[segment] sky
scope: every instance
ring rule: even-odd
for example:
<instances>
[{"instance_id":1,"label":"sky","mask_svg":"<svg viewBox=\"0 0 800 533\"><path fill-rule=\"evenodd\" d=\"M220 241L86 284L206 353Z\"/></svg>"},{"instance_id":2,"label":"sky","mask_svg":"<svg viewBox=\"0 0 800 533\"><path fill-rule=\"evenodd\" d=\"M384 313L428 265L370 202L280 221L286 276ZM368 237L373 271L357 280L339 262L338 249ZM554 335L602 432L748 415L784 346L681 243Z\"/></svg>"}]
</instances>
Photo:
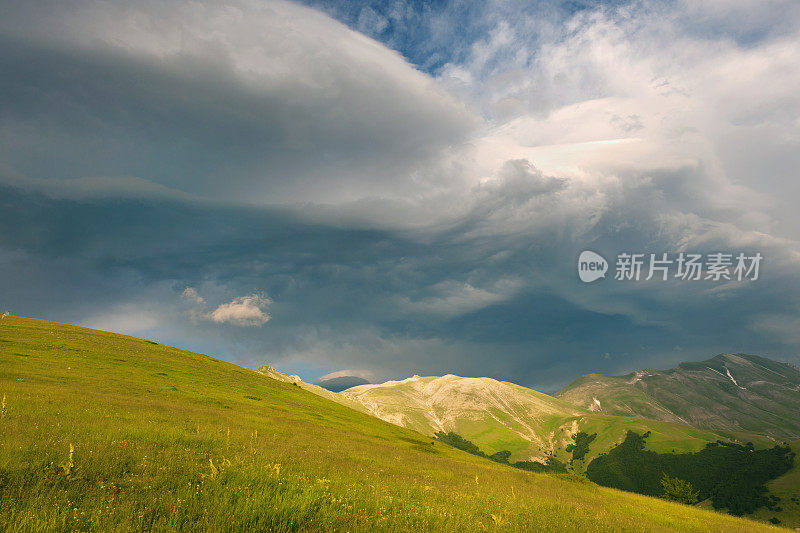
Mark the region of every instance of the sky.
<instances>
[{"instance_id":1,"label":"sky","mask_svg":"<svg viewBox=\"0 0 800 533\"><path fill-rule=\"evenodd\" d=\"M232 1L0 1L0 307L16 315L66 322L148 338L252 367L267 364L313 382L325 375L381 381L419 375L489 376L552 392L586 372L623 373L709 358L720 352L747 352L800 364L800 66L800 4L792 0L336 2ZM622 253L762 254L758 280L613 280L615 258ZM599 253L611 264L607 278L584 284L577 275L577 258L584 249Z\"/></svg>"}]
</instances>

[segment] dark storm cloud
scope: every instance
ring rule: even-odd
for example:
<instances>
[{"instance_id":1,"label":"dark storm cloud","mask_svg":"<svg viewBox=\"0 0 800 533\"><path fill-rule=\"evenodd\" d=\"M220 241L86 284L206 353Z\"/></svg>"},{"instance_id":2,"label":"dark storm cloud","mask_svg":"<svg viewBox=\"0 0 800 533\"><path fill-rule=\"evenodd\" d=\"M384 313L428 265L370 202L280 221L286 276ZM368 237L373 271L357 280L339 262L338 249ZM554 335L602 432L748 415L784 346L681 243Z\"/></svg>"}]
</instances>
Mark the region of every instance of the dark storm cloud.
<instances>
[{"instance_id":1,"label":"dark storm cloud","mask_svg":"<svg viewBox=\"0 0 800 533\"><path fill-rule=\"evenodd\" d=\"M3 188L5 215L0 223L4 305L34 315L147 334L186 346L212 351L252 366L265 362L301 366L313 363L320 369L350 367L369 369L382 379L418 372L484 375L523 382L548 390L574 376L576 367L610 371L644 364L702 357L707 353L740 347L784 355L778 344L747 329L752 316L792 309L785 282L770 276L720 299L702 293L712 285L671 284L666 290L653 283L626 291L617 284L583 286L574 274L574 251L584 244L603 246L622 224L639 224L626 238L630 247L652 243L651 229L620 198L620 210L596 223L589 233L562 226L559 232L529 224L527 232L489 237L474 229L541 205L540 181L534 180L527 202L502 202L507 188L480 189L477 207L463 218L459 227L420 239L406 232L350 229L303 221L302 213L274 208L250 208L176 199L55 199L8 185ZM257 290L270 296L270 321L259 328L243 328L204 319L216 307ZM200 298L181 297L187 286ZM546 195L563 194L562 186ZM517 190L514 199L527 198Z\"/></svg>"},{"instance_id":2,"label":"dark storm cloud","mask_svg":"<svg viewBox=\"0 0 800 533\"><path fill-rule=\"evenodd\" d=\"M786 30L757 37L745 51L726 40L709 45L670 27L683 16L651 17L648 11L557 7L547 22L570 21L569 33L522 10L515 21L503 7L450 4L439 11L392 13L384 6L338 14L344 21L391 44L440 80L421 74L396 53L312 10L282 2L245 2L223 8L211 3L75 3L11 3L0 23L0 304L13 312L144 336L255 366L265 362L313 379L322 374L401 378L414 374L488 375L551 391L580 373L666 366L728 350L794 359L799 345L800 246L773 230L788 225L775 200L726 177L747 138L792 150L796 102ZM762 252L762 278L752 283L579 281L574 269L577 255L588 248L613 259L616 252ZM487 114L482 122L440 86L444 83ZM411 29L417 16L432 39L424 44ZM770 167L784 177L792 159L777 157ZM722 83L731 67L745 80L742 87ZM779 80L770 84L750 82L746 72ZM749 155L750 166L767 156Z\"/></svg>"},{"instance_id":3,"label":"dark storm cloud","mask_svg":"<svg viewBox=\"0 0 800 533\"><path fill-rule=\"evenodd\" d=\"M352 199L351 187L367 194L407 192L413 184L408 175L442 149L464 140L476 122L466 109L392 53L300 7L275 2L258 9L244 2L249 14L231 22L222 7L195 5L195 17L176 4L152 5L150 10L112 2L91 10L81 2L54 4L49 11L20 3L3 14L0 65L4 73L0 85L0 160L15 171L37 178L73 178L87 176L134 176L191 194L256 202ZM157 41L164 35L138 36L138 21L128 22L129 11L158 25L171 23L183 33L179 44ZM231 31L216 39L204 29L215 21ZM101 16L110 27L92 25L92 18Z\"/></svg>"}]
</instances>

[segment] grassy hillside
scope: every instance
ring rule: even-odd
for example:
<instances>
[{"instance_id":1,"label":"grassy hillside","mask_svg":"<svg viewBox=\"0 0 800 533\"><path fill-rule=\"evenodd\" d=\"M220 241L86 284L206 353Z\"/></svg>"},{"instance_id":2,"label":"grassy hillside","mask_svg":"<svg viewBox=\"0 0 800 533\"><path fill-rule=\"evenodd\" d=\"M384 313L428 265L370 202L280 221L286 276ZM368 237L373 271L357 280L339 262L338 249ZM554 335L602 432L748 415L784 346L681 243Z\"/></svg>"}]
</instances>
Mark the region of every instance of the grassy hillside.
<instances>
[{"instance_id":1,"label":"grassy hillside","mask_svg":"<svg viewBox=\"0 0 800 533\"><path fill-rule=\"evenodd\" d=\"M365 408L359 403L354 401L347 397L328 390L317 385L305 382L297 375L290 375L277 371L273 367L264 365L258 368L254 371L276 380L291 384L295 384L299 387L312 393L350 408L363 412L367 412Z\"/></svg>"},{"instance_id":2,"label":"grassy hillside","mask_svg":"<svg viewBox=\"0 0 800 533\"><path fill-rule=\"evenodd\" d=\"M647 448L661 452L672 451L687 452L700 450L707 442L737 437L730 433L696 429L683 424L593 413L557 398L511 383L485 378L467 378L448 375L440 377L414 377L399 381L353 387L336 396L360 403L365 411L384 420L413 429L425 435L432 435L439 431L456 433L474 443L487 454L507 450L512 452L511 460L544 460L547 453L566 463L572 456L566 450L578 430L597 435L584 458L570 465L574 472L582 473L589 462L599 454L605 452L623 440L628 430L651 433ZM748 439L763 444L765 439L749 435Z\"/></svg>"},{"instance_id":3,"label":"grassy hillside","mask_svg":"<svg viewBox=\"0 0 800 533\"><path fill-rule=\"evenodd\" d=\"M648 371L639 371L623 376L611 376L599 374L589 374L579 377L558 393L556 396L564 400L586 408L593 412L622 416L635 416L648 419L682 423L686 422L641 388L634 385L643 377L648 375Z\"/></svg>"},{"instance_id":4,"label":"grassy hillside","mask_svg":"<svg viewBox=\"0 0 800 533\"><path fill-rule=\"evenodd\" d=\"M486 378L468 378L450 375L440 377L424 377L416 376L400 381L392 381L375 385L363 385L351 388L339 394L363 405L366 411L382 419L417 431L426 435L432 435L438 431L455 432L478 444L487 454L509 449L515 458L526 459L541 456L552 448L551 435L565 418L571 418L587 412L581 409L542 393L513 384Z\"/></svg>"},{"instance_id":5,"label":"grassy hillside","mask_svg":"<svg viewBox=\"0 0 800 533\"><path fill-rule=\"evenodd\" d=\"M769 435L776 439L796 439L800 434L800 371L795 366L748 354L722 354L705 361L694 363L681 363L677 368L663 371L640 371L623 376L611 376L590 374L577 379L557 394L559 398L596 412L612 415L633 416L688 424L694 427L732 432L745 431Z\"/></svg>"},{"instance_id":6,"label":"grassy hillside","mask_svg":"<svg viewBox=\"0 0 800 533\"><path fill-rule=\"evenodd\" d=\"M781 525L793 528L800 528L800 460L796 460L793 468L782 476L768 483L767 487L770 493L781 499L773 510L762 508L754 512L754 517L764 520L775 518L780 520ZM795 441L790 445L793 451L800 457L800 441Z\"/></svg>"},{"instance_id":7,"label":"grassy hillside","mask_svg":"<svg viewBox=\"0 0 800 533\"><path fill-rule=\"evenodd\" d=\"M572 464L571 469L578 473L584 472L588 464L600 454L604 453L622 441L629 430L642 434L650 431L650 436L647 441L646 449L660 453L667 452L685 453L699 451L709 442L736 439L737 435L693 428L685 425L637 418L593 414L576 419L578 430L598 436L590 443L589 451L583 459ZM566 462L571 458L563 445L555 453L556 458ZM767 441L760 437L747 434L744 439L753 441L762 446L767 445ZM570 426L565 422L561 427L563 431ZM561 442L568 442L567 435L563 435ZM571 440L574 431L570 431L568 435Z\"/></svg>"},{"instance_id":8,"label":"grassy hillside","mask_svg":"<svg viewBox=\"0 0 800 533\"><path fill-rule=\"evenodd\" d=\"M595 486L582 478L531 474L480 459L337 404L295 386L213 358L115 334L30 319L12 318L0 320L0 396L5 397L0 420L0 522L7 531L111 530L208 531L230 530L459 531L507 530L594 531L749 531L768 530L767 525Z\"/></svg>"}]
</instances>

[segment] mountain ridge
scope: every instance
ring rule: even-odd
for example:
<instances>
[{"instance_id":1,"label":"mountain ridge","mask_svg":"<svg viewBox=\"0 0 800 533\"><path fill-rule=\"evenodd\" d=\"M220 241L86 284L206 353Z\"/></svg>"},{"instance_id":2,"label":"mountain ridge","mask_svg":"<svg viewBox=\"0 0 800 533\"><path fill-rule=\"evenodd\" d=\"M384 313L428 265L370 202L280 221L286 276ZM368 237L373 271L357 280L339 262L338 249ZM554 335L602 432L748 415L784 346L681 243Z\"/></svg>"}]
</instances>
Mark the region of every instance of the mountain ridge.
<instances>
[{"instance_id":1,"label":"mountain ridge","mask_svg":"<svg viewBox=\"0 0 800 533\"><path fill-rule=\"evenodd\" d=\"M335 393L266 367L260 370L277 379L295 383L302 388L383 420L431 436L441 431L456 433L474 442L488 453L510 451L513 459L545 462L551 456L570 463L575 472L581 472L591 460L621 442L628 430L652 434L647 445L655 451L696 451L715 440L751 441L764 446L784 436L791 436L791 428L782 435L763 430L764 424L724 423L732 417L717 414L716 423L700 424L696 421L708 419L701 395L727 395L721 401L729 411L735 411L736 404L750 387L755 389L778 382L792 394L800 389L800 371L791 365L745 354L721 354L705 361L680 363L676 368L662 371L640 370L621 376L590 374L579 377L554 397L510 382L484 377L464 377L448 374L441 376L419 376L373 384L363 384ZM583 458L575 463L567 451L580 431L598 435ZM758 419L774 425L787 420L800 400L800 394L796 400L791 396L780 415L758 413ZM719 390L702 390L690 380L708 381ZM660 380L666 380L670 386L659 392ZM684 410L674 407L677 400L684 403Z\"/></svg>"},{"instance_id":2,"label":"mountain ridge","mask_svg":"<svg viewBox=\"0 0 800 533\"><path fill-rule=\"evenodd\" d=\"M653 434L649 444L657 451L697 451L707 443L719 440L738 440L742 437L765 444L758 436L696 429L685 424L598 413L555 397L512 383L485 377L477 378L447 374L443 376L415 376L378 384L360 385L341 392L339 396L360 404L364 411L381 419L431 436L438 432L456 433L473 442L488 454L509 450L513 460L546 462L549 456L571 464L570 468L579 473L595 457L621 442L628 430ZM581 431L590 434L597 433L586 455L574 462L569 450L577 434Z\"/></svg>"},{"instance_id":3,"label":"mountain ridge","mask_svg":"<svg viewBox=\"0 0 800 533\"><path fill-rule=\"evenodd\" d=\"M438 431L451 431L475 438L493 452L508 448L497 447L501 444L510 445L513 453L523 453L523 448L538 449L548 446L542 431L553 417L571 417L581 415L586 411L545 394L507 382L502 382L486 377L473 378L447 374L443 376L414 376L402 380L376 384L362 385L345 390L341 395L359 403L372 415L387 421L428 434ZM531 444L527 446L516 439L518 435Z\"/></svg>"},{"instance_id":4,"label":"mountain ridge","mask_svg":"<svg viewBox=\"0 0 800 533\"><path fill-rule=\"evenodd\" d=\"M681 423L704 429L731 431L750 431L767 435L775 439L795 439L800 437L800 420L795 414L800 411L800 369L793 365L750 354L737 354L723 353L701 362L682 362L674 368L665 370L641 370L618 376L598 374L587 374L576 379L555 395L560 398L595 412L620 416L635 416L655 420Z\"/></svg>"}]
</instances>

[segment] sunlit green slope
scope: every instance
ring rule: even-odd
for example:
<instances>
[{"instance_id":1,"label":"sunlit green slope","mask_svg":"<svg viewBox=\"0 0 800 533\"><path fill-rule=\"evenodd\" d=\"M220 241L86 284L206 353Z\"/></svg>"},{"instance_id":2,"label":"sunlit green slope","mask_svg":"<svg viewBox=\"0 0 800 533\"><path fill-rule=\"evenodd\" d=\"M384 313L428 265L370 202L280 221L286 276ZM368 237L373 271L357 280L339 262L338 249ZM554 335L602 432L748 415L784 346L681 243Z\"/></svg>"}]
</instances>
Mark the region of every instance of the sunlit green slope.
<instances>
[{"instance_id":1,"label":"sunlit green slope","mask_svg":"<svg viewBox=\"0 0 800 533\"><path fill-rule=\"evenodd\" d=\"M753 516L761 520L778 519L782 525L792 528L800 528L800 462L796 458L794 467L787 473L771 481L767 485L769 493L781 499L771 510L763 507L754 512ZM800 440L791 443L792 450L800 457Z\"/></svg>"},{"instance_id":2,"label":"sunlit green slope","mask_svg":"<svg viewBox=\"0 0 800 533\"><path fill-rule=\"evenodd\" d=\"M537 475L498 465L431 441L418 433L372 418L294 386L213 358L115 334L30 319L12 318L0 320L0 396L5 397L0 422L0 525L7 531L145 531L255 531L259 530L362 531L497 531L648 531L671 530L755 531L768 529L759 523L602 488L576 477Z\"/></svg>"},{"instance_id":3,"label":"sunlit green slope","mask_svg":"<svg viewBox=\"0 0 800 533\"><path fill-rule=\"evenodd\" d=\"M731 434L697 429L681 424L598 414L545 394L515 384L487 378L469 378L447 375L440 377L414 377L399 381L357 386L342 392L338 396L360 403L366 411L384 420L413 429L425 435L433 435L438 431L455 432L473 442L488 454L503 450L511 451L513 460L543 460L548 453L565 462L572 458L566 450L578 430L597 435L584 459L571 465L574 471L581 473L592 459L622 441L627 431L652 432L647 446L655 451L698 451L708 442L732 438Z\"/></svg>"},{"instance_id":4,"label":"sunlit green slope","mask_svg":"<svg viewBox=\"0 0 800 533\"><path fill-rule=\"evenodd\" d=\"M727 431L748 431L769 435L776 439L796 439L800 434L800 370L792 365L753 355L741 354L722 354L702 362L682 363L676 368L663 371L645 370L622 376L588 374L577 379L558 393L558 397L581 407L604 414L642 417L658 420L684 423L699 428Z\"/></svg>"},{"instance_id":5,"label":"sunlit green slope","mask_svg":"<svg viewBox=\"0 0 800 533\"><path fill-rule=\"evenodd\" d=\"M272 366L265 365L255 369L255 371L276 380L295 385L312 393L345 406L360 411L367 412L361 404L341 395L323 388L317 385L305 382L297 375L289 375L276 370Z\"/></svg>"},{"instance_id":6,"label":"sunlit green slope","mask_svg":"<svg viewBox=\"0 0 800 533\"><path fill-rule=\"evenodd\" d=\"M473 441L489 453L506 449L513 452L515 458L539 457L552 448L552 434L564 419L588 413L586 411L542 393L516 385L487 378L466 378L453 375L446 375L441 377L424 377L416 376L400 381L392 381L376 385L362 385L345 390L340 395L359 403L370 413L387 421L410 428L427 435L432 435L438 431L455 432Z\"/></svg>"}]
</instances>

